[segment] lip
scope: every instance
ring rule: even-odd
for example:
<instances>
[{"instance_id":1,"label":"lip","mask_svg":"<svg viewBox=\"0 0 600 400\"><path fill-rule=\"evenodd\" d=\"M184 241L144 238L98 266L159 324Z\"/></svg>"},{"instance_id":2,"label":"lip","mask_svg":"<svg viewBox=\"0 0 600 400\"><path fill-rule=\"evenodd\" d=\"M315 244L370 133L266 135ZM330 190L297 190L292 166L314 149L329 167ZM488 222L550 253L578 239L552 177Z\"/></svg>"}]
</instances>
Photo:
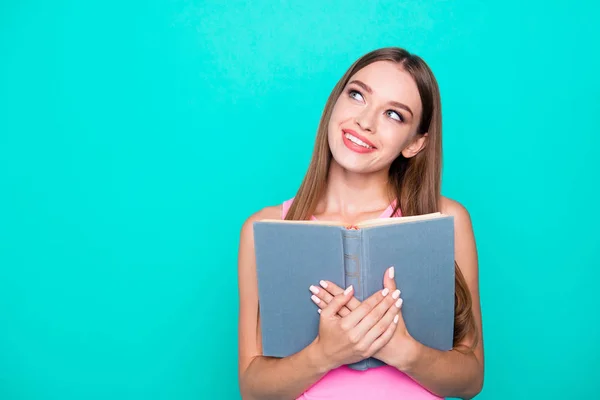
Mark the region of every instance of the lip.
<instances>
[{"instance_id":1,"label":"lip","mask_svg":"<svg viewBox=\"0 0 600 400\"><path fill-rule=\"evenodd\" d=\"M350 140L346 139L345 134L348 133L354 136L362 141L372 147L372 149L368 149L350 142L351 143L358 147L361 147L362 150L371 151L375 150L376 146L366 138L363 136L350 129L342 129L342 136L345 141L349 141Z\"/></svg>"}]
</instances>

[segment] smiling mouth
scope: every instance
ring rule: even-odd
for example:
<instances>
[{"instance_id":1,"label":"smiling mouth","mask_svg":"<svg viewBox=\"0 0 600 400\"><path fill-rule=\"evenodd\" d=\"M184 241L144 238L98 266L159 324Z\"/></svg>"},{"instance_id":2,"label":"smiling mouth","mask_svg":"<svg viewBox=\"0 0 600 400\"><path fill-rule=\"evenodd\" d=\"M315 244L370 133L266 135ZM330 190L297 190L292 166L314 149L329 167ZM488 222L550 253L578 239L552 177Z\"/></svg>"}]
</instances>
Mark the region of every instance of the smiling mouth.
<instances>
[{"instance_id":1,"label":"smiling mouth","mask_svg":"<svg viewBox=\"0 0 600 400\"><path fill-rule=\"evenodd\" d=\"M375 147L365 142L357 137L346 131L344 131L344 135L347 139L355 144L365 148L368 149L375 149Z\"/></svg>"}]
</instances>

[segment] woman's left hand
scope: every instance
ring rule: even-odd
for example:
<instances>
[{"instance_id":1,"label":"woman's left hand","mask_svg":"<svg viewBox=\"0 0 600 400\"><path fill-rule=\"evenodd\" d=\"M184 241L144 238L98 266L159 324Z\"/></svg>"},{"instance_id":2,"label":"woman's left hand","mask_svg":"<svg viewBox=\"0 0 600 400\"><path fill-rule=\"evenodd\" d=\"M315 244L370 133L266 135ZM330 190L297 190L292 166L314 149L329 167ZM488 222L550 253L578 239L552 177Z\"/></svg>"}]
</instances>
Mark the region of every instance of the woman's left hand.
<instances>
[{"instance_id":1,"label":"woman's left hand","mask_svg":"<svg viewBox=\"0 0 600 400\"><path fill-rule=\"evenodd\" d=\"M418 344L407 331L403 318L401 308L398 313L399 318L397 324L394 334L388 343L372 356L390 365L402 370L406 370L416 357ZM319 308L319 311L327 306L334 296L344 292L344 290L332 282L321 280L319 288L313 285L308 289L313 293L312 299ZM384 288L388 289L392 296L397 296L401 303L400 291L396 287L396 283L394 279L394 267L390 267L386 272L383 279ZM358 307L362 303L354 297L338 313L342 318Z\"/></svg>"}]
</instances>

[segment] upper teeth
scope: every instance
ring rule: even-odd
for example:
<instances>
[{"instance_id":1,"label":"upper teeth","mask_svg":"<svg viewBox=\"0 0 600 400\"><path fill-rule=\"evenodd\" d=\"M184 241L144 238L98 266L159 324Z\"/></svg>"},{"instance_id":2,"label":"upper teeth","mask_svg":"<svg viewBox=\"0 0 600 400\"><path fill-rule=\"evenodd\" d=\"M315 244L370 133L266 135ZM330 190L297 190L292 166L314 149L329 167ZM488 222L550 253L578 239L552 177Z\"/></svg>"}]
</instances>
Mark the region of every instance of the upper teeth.
<instances>
[{"instance_id":1,"label":"upper teeth","mask_svg":"<svg viewBox=\"0 0 600 400\"><path fill-rule=\"evenodd\" d=\"M352 135L348 133L345 133L345 137L349 140L356 144L357 144L366 148L373 148L373 147L364 142Z\"/></svg>"}]
</instances>

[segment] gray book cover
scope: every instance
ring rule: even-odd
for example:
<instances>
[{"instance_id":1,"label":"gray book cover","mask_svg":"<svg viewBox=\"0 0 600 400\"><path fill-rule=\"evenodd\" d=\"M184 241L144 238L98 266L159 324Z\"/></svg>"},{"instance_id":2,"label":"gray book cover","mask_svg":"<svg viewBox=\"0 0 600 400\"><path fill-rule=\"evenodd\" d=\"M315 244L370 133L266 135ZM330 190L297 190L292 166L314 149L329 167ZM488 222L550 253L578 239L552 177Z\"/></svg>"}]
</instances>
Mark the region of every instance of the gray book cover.
<instances>
[{"instance_id":1,"label":"gray book cover","mask_svg":"<svg viewBox=\"0 0 600 400\"><path fill-rule=\"evenodd\" d=\"M311 300L310 285L318 286L321 279L331 281L343 288L354 284L356 298L362 301L383 288L383 275L389 266L395 266L395 280L403 299L402 313L409 333L418 341L427 346L440 350L452 349L454 325L454 221L452 216L441 215L435 218L361 228L356 230L338 226L309 223L262 221L254 222L254 235L259 297L259 306L263 351L264 356L284 357L297 353L311 343L318 334L319 319L318 308ZM361 370L384 365L382 361L372 357L349 365L353 369Z\"/></svg>"}]
</instances>

